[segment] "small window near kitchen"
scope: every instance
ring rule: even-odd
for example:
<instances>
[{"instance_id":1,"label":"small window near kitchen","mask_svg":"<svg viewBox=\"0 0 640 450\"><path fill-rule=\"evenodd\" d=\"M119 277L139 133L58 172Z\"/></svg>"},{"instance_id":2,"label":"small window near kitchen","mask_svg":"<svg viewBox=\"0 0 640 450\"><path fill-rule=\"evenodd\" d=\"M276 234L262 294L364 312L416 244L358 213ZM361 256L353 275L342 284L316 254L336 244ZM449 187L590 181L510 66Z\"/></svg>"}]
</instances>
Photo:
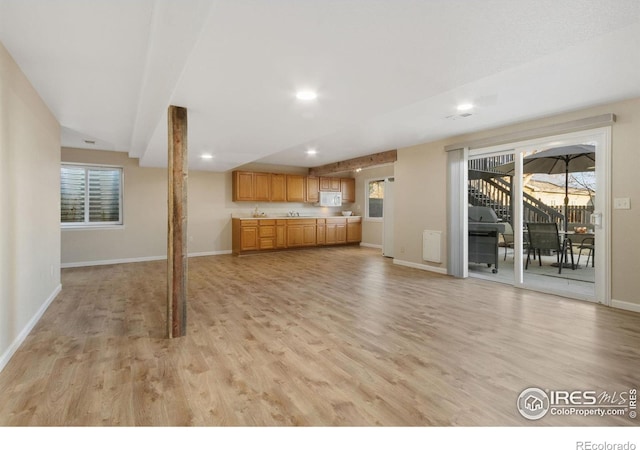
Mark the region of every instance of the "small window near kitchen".
<instances>
[{"instance_id":1,"label":"small window near kitchen","mask_svg":"<svg viewBox=\"0 0 640 450\"><path fill-rule=\"evenodd\" d=\"M61 223L63 227L89 227L122 225L122 192L123 170L119 167L97 166L87 166L71 164L63 164L61 168Z\"/></svg>"},{"instance_id":2,"label":"small window near kitchen","mask_svg":"<svg viewBox=\"0 0 640 450\"><path fill-rule=\"evenodd\" d=\"M383 180L368 180L366 190L367 194L366 213L366 218L371 219L383 219L383 213L384 187L385 181Z\"/></svg>"}]
</instances>

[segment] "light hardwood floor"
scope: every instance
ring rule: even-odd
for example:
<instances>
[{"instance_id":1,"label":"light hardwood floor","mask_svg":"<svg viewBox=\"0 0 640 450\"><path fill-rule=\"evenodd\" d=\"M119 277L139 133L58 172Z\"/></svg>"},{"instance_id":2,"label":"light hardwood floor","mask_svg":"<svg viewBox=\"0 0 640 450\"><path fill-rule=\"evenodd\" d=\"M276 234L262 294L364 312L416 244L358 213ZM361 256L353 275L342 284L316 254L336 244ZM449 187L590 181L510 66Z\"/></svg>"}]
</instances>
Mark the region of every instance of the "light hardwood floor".
<instances>
[{"instance_id":1,"label":"light hardwood floor","mask_svg":"<svg viewBox=\"0 0 640 450\"><path fill-rule=\"evenodd\" d=\"M481 280L462 280L395 265L371 249L353 247L304 250L242 257L220 256L189 259L188 337L165 340L165 261L63 270L63 290L0 376L0 425L187 425L210 426L241 425L406 425L429 426L468 425L638 425L638 419L608 417L548 416L534 423L522 418L516 410L516 398L525 387L619 391L639 386L640 348L640 314L513 288Z\"/></svg>"}]
</instances>

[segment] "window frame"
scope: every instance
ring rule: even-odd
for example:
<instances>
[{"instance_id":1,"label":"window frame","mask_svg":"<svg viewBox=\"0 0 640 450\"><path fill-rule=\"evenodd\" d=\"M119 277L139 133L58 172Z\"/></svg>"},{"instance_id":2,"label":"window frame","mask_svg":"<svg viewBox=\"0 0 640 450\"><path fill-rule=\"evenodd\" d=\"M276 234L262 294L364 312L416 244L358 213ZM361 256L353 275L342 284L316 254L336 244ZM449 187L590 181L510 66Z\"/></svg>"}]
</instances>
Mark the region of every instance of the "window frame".
<instances>
[{"instance_id":1,"label":"window frame","mask_svg":"<svg viewBox=\"0 0 640 450\"><path fill-rule=\"evenodd\" d=\"M60 168L68 167L85 169L85 187L84 221L71 223L67 222L62 222L60 217L61 229L73 230L84 229L104 229L112 228L119 229L124 228L124 187L125 183L124 179L125 175L123 166L103 164L80 163L70 162L61 162ZM120 173L119 206L119 221L103 222L89 222L89 218L88 199L89 195L88 170L112 170L117 169ZM62 186L60 186L60 197L62 193Z\"/></svg>"},{"instance_id":2,"label":"window frame","mask_svg":"<svg viewBox=\"0 0 640 450\"><path fill-rule=\"evenodd\" d=\"M374 177L376 178L370 178L365 180L364 190L365 196L365 213L364 220L372 222L383 222L384 218L384 212L382 211L382 217L370 217L369 204L369 186L371 182L382 182L384 186L387 178ZM383 205L384 203L384 196L383 198Z\"/></svg>"}]
</instances>

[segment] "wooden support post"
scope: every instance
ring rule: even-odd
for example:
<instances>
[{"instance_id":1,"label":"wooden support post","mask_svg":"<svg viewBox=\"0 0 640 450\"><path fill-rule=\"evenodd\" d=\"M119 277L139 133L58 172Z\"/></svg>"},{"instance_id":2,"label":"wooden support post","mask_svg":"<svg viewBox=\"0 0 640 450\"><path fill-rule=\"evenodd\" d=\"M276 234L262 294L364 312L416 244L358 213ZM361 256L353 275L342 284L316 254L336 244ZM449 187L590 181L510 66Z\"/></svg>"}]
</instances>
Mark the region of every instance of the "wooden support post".
<instances>
[{"instance_id":1,"label":"wooden support post","mask_svg":"<svg viewBox=\"0 0 640 450\"><path fill-rule=\"evenodd\" d=\"M168 254L167 325L167 337L172 338L186 335L187 271L187 183L188 170L187 129L187 111L184 107L170 106L168 112Z\"/></svg>"}]
</instances>

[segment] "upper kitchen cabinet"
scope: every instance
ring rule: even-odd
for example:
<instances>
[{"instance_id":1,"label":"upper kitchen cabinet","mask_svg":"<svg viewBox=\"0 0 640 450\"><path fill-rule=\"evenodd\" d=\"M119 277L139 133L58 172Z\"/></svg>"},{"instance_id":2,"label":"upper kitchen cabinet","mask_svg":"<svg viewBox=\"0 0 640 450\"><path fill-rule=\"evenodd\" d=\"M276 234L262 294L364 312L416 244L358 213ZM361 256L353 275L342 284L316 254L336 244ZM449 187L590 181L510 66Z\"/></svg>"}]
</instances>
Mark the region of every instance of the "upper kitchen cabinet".
<instances>
[{"instance_id":1,"label":"upper kitchen cabinet","mask_svg":"<svg viewBox=\"0 0 640 450\"><path fill-rule=\"evenodd\" d=\"M253 172L238 171L234 171L232 175L232 185L233 183L232 192L233 190L232 199L234 201L254 201L254 192L255 192L253 180Z\"/></svg>"},{"instance_id":2,"label":"upper kitchen cabinet","mask_svg":"<svg viewBox=\"0 0 640 450\"><path fill-rule=\"evenodd\" d=\"M262 173L243 171L233 171L232 176L233 191L232 198L233 201L270 201L271 181L271 175L267 173Z\"/></svg>"},{"instance_id":3,"label":"upper kitchen cabinet","mask_svg":"<svg viewBox=\"0 0 640 450\"><path fill-rule=\"evenodd\" d=\"M341 185L342 199L343 203L353 203L356 201L355 190L355 179L351 178L340 178Z\"/></svg>"},{"instance_id":4,"label":"upper kitchen cabinet","mask_svg":"<svg viewBox=\"0 0 640 450\"><path fill-rule=\"evenodd\" d=\"M286 202L286 176L283 174L271 174L271 202Z\"/></svg>"},{"instance_id":5,"label":"upper kitchen cabinet","mask_svg":"<svg viewBox=\"0 0 640 450\"><path fill-rule=\"evenodd\" d=\"M246 171L232 171L232 201L237 202L241 201L264 202L284 202L315 203L319 202L319 192L342 192L342 201L346 203L355 203L355 178L322 177L293 174L269 173Z\"/></svg>"},{"instance_id":6,"label":"upper kitchen cabinet","mask_svg":"<svg viewBox=\"0 0 640 450\"><path fill-rule=\"evenodd\" d=\"M320 177L320 191L327 192L325 191L334 192L341 192L341 183L340 178L326 177Z\"/></svg>"},{"instance_id":7,"label":"upper kitchen cabinet","mask_svg":"<svg viewBox=\"0 0 640 450\"><path fill-rule=\"evenodd\" d=\"M271 174L267 173L258 173L254 172L254 195L255 201L271 201Z\"/></svg>"},{"instance_id":8,"label":"upper kitchen cabinet","mask_svg":"<svg viewBox=\"0 0 640 450\"><path fill-rule=\"evenodd\" d=\"M306 177L303 175L296 175L286 174L287 198L287 202L305 202L306 197L305 192Z\"/></svg>"},{"instance_id":9,"label":"upper kitchen cabinet","mask_svg":"<svg viewBox=\"0 0 640 450\"><path fill-rule=\"evenodd\" d=\"M306 202L314 203L319 202L319 178L314 176L307 176L306 179Z\"/></svg>"}]
</instances>

